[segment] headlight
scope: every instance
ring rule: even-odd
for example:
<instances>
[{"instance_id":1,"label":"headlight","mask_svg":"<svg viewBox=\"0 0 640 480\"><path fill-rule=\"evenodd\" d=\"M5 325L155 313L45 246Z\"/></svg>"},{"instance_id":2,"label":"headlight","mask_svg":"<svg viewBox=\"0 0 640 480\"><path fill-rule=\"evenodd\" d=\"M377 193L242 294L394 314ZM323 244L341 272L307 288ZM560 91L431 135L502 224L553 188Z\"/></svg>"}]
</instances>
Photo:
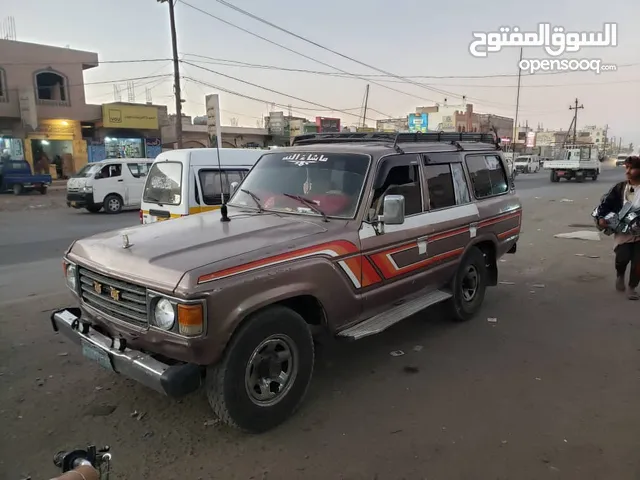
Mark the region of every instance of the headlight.
<instances>
[{"instance_id":1,"label":"headlight","mask_svg":"<svg viewBox=\"0 0 640 480\"><path fill-rule=\"evenodd\" d=\"M78 287L77 280L77 269L76 265L72 264L67 264L65 269L65 273L67 285L70 289L77 293L78 292L77 285Z\"/></svg>"},{"instance_id":2,"label":"headlight","mask_svg":"<svg viewBox=\"0 0 640 480\"><path fill-rule=\"evenodd\" d=\"M154 314L154 324L160 328L166 330L170 330L174 326L176 314L173 304L167 299L162 298L158 301L155 306L153 314Z\"/></svg>"},{"instance_id":3,"label":"headlight","mask_svg":"<svg viewBox=\"0 0 640 480\"><path fill-rule=\"evenodd\" d=\"M91 193L93 190L92 186L85 186L84 188L83 186L83 191L86 193Z\"/></svg>"}]
</instances>

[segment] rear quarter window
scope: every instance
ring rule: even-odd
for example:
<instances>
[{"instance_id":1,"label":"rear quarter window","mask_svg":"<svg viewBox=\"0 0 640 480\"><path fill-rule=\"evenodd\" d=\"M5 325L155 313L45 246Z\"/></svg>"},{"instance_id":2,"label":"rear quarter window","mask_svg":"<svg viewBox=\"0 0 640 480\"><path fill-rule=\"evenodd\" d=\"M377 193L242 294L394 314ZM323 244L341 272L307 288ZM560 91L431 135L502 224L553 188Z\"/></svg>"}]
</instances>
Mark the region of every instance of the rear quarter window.
<instances>
[{"instance_id":1,"label":"rear quarter window","mask_svg":"<svg viewBox=\"0 0 640 480\"><path fill-rule=\"evenodd\" d=\"M503 194L509 192L509 182L500 157L494 154L484 154L482 155L468 155L465 160L470 177L475 197L481 199Z\"/></svg>"}]
</instances>

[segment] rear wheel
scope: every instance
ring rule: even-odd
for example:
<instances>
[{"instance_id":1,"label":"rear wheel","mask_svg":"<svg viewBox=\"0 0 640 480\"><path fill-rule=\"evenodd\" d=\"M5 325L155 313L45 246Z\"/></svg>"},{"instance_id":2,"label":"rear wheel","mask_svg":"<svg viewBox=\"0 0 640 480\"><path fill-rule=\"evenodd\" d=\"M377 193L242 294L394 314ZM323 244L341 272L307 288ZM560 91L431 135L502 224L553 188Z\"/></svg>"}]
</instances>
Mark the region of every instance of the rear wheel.
<instances>
[{"instance_id":1,"label":"rear wheel","mask_svg":"<svg viewBox=\"0 0 640 480\"><path fill-rule=\"evenodd\" d=\"M480 308L484 299L488 279L485 255L476 247L472 247L463 258L452 284L452 289L453 297L447 302L452 318L457 321L466 321L472 318Z\"/></svg>"},{"instance_id":2,"label":"rear wheel","mask_svg":"<svg viewBox=\"0 0 640 480\"><path fill-rule=\"evenodd\" d=\"M284 306L272 306L253 315L232 339L221 362L208 368L205 381L207 396L210 405L221 421L230 426L252 433L260 433L276 427L291 416L304 398L312 377L314 362L314 345L309 327L299 314Z\"/></svg>"},{"instance_id":3,"label":"rear wheel","mask_svg":"<svg viewBox=\"0 0 640 480\"><path fill-rule=\"evenodd\" d=\"M115 194L111 194L106 197L103 205L106 213L112 214L119 213L122 209L123 205L122 200L119 196Z\"/></svg>"},{"instance_id":4,"label":"rear wheel","mask_svg":"<svg viewBox=\"0 0 640 480\"><path fill-rule=\"evenodd\" d=\"M556 171L552 170L551 169L550 176L550 181L554 183L558 183L560 179Z\"/></svg>"},{"instance_id":5,"label":"rear wheel","mask_svg":"<svg viewBox=\"0 0 640 480\"><path fill-rule=\"evenodd\" d=\"M42 195L46 195L48 190L47 186L40 186L38 190Z\"/></svg>"},{"instance_id":6,"label":"rear wheel","mask_svg":"<svg viewBox=\"0 0 640 480\"><path fill-rule=\"evenodd\" d=\"M15 195L21 195L23 192L23 186L20 184L14 184L12 188L14 196Z\"/></svg>"}]
</instances>

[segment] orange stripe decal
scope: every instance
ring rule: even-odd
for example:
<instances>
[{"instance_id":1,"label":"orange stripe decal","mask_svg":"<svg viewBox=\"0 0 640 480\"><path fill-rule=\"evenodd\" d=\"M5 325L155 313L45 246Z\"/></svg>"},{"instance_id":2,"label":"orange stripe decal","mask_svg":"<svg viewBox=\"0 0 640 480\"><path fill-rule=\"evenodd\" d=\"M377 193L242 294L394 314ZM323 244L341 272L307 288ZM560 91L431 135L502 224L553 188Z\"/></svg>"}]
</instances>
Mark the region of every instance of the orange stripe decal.
<instances>
[{"instance_id":1,"label":"orange stripe decal","mask_svg":"<svg viewBox=\"0 0 640 480\"><path fill-rule=\"evenodd\" d=\"M203 275L198 278L198 284L203 283L257 269L279 263L309 256L318 255L325 255L335 257L339 257L350 254L356 253L360 250L353 243L342 240L327 243L292 251L284 254L277 255L264 259L251 262L238 266Z\"/></svg>"},{"instance_id":2,"label":"orange stripe decal","mask_svg":"<svg viewBox=\"0 0 640 480\"><path fill-rule=\"evenodd\" d=\"M382 279L371 263L367 257L361 257L362 259L361 265L362 271L362 282L361 280L362 287L366 287L378 283L382 281Z\"/></svg>"}]
</instances>

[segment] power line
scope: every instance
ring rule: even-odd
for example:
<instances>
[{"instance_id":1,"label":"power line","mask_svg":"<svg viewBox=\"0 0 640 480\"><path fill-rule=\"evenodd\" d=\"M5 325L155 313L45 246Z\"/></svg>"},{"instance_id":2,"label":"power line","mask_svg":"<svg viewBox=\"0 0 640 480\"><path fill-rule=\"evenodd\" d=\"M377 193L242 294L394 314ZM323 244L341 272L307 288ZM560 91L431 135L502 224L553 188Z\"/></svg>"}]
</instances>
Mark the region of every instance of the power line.
<instances>
[{"instance_id":1,"label":"power line","mask_svg":"<svg viewBox=\"0 0 640 480\"><path fill-rule=\"evenodd\" d=\"M186 2L183 0L179 2L205 15L215 19L234 28L238 29L246 33L283 49L300 56L348 75L374 84L386 89L394 91L398 93L431 102L437 102L434 100L422 97L396 89L387 85L381 84L341 69L330 64L314 58L278 43L244 28L234 24Z\"/></svg>"},{"instance_id":2,"label":"power line","mask_svg":"<svg viewBox=\"0 0 640 480\"><path fill-rule=\"evenodd\" d=\"M193 78L189 78L190 81L195 82L207 87L219 90L226 93L265 104L272 104L282 108L288 108L288 105L282 104L259 98L249 95L240 93L217 85L206 82ZM354 117L359 118L361 115L351 113L346 109L334 109L330 107L322 106L325 111L338 112ZM318 111L317 109L313 109L306 107L294 107L291 109L298 110L305 110ZM302 99L301 99L299 100L308 103L316 103L307 101ZM357 107L352 110L359 110L361 107ZM290 98L296 98L295 96ZM281 94L287 96L287 95Z\"/></svg>"},{"instance_id":3,"label":"power line","mask_svg":"<svg viewBox=\"0 0 640 480\"><path fill-rule=\"evenodd\" d=\"M77 84L72 84L62 85L68 88L74 88L95 85L108 84L119 83L123 83L129 81L145 80L170 76L172 74L164 74L160 75L138 77L134 77L111 80L91 82L85 82ZM38 89L55 88L59 88L59 85L55 85L53 86L47 86L37 87ZM19 91L19 88L6 89L8 90Z\"/></svg>"},{"instance_id":4,"label":"power line","mask_svg":"<svg viewBox=\"0 0 640 480\"><path fill-rule=\"evenodd\" d=\"M298 39L348 60L384 74L406 82L424 89L444 95L470 99L474 100L480 104L491 105L508 105L496 102L492 102L477 98L469 97L429 86L427 85L392 73L361 61L332 49L277 25L265 19L240 8L224 0L214 0L219 3L242 14ZM181 0L183 4L187 3ZM335 66L331 68L337 69Z\"/></svg>"},{"instance_id":5,"label":"power line","mask_svg":"<svg viewBox=\"0 0 640 480\"><path fill-rule=\"evenodd\" d=\"M348 78L360 80L360 78L341 73L284 67L274 65L256 64L232 60L220 59L197 54L185 53L185 56L207 59L210 61L196 60L189 60L195 63L204 64L209 64L232 67L260 69L298 73L304 73L342 78ZM640 82L640 78L639 79L627 80L604 82L597 82L553 84L532 85L528 85L527 88L545 88L604 85ZM490 75L470 77L471 76L409 76L406 78L469 79L473 78L477 79L496 78L517 77L517 74L501 74L497 75ZM517 85L459 84L437 84L443 86L475 88L517 88ZM407 83L394 80L389 80L381 79L380 81L395 83ZM371 77L386 77L383 75L371 75ZM547 72L550 73L574 73L573 72L558 72ZM522 77L530 77L533 75L527 75L523 74ZM635 64L629 64L626 66L631 66Z\"/></svg>"},{"instance_id":6,"label":"power line","mask_svg":"<svg viewBox=\"0 0 640 480\"><path fill-rule=\"evenodd\" d=\"M315 102L307 100L272 89L229 75L218 72L189 62L183 61L183 62L196 68L204 70L227 78L258 88L262 89L266 91L293 99L299 101L320 107L326 109L333 111L336 111L350 115L354 115L353 114L337 109Z\"/></svg>"}]
</instances>

